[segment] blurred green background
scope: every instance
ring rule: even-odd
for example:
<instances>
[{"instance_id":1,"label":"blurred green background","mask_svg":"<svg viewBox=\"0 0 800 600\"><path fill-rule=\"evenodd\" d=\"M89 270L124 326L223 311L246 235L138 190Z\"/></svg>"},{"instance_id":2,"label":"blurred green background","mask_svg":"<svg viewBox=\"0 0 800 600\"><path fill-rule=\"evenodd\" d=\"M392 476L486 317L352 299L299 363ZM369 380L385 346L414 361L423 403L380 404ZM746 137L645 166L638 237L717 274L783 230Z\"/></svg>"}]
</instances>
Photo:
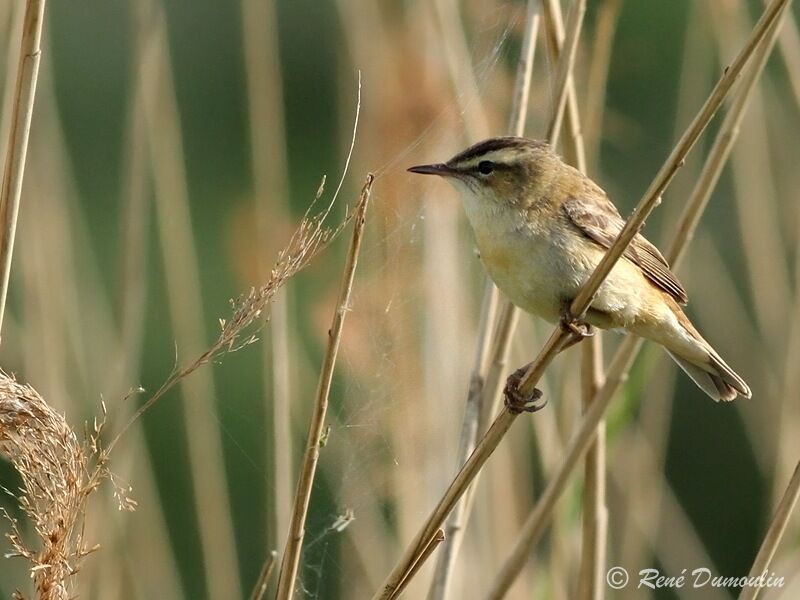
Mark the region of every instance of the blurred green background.
<instances>
[{"instance_id":1,"label":"blurred green background","mask_svg":"<svg viewBox=\"0 0 800 600\"><path fill-rule=\"evenodd\" d=\"M410 164L444 159L479 136L504 134L526 6L518 2L285 1L265 2L87 0L78 4L51 0L47 7L44 50L11 286L10 313L0 352L2 367L37 388L80 431L105 399L113 419L129 410L120 398L135 384L155 391L176 362L183 364L216 338L217 318L229 315L229 300L259 282L313 198L324 173L328 200L342 170L355 110L357 70L363 71L362 112L354 159L331 219L340 220L368 170L378 171L365 249L332 397L332 449L325 448L311 506L298 598L358 598L375 587L451 477L475 336L482 277L455 195L436 183L412 181L403 171ZM609 435L609 563L633 569L707 566L724 575L746 575L797 455L798 389L794 348L798 314L798 136L800 121L790 53L782 48L769 63L764 81L681 274L692 298L688 313L756 392L751 402L715 406L655 348L648 348L613 409ZM276 432L287 423L295 477L349 230L287 286L280 315L288 332L291 419L275 422L275 336L270 323L260 331L261 342L204 369L211 404L198 404L188 387L173 391L141 420L145 443L132 435L113 468L141 504L137 513L117 513L107 492L93 499L88 512L90 538L103 546L74 578L82 598L235 597L249 593L268 550L283 548L280 460ZM625 213L635 204L755 20L760 2L628 2L590 2L576 68L579 105L584 104L600 12L618 4L592 174ZM563 441L550 449L531 425L518 425L503 464L480 483L493 489L479 496L478 531L466 544L464 590L485 589L541 483L576 422L575 357L561 358L550 380L553 435ZM539 578L529 573L514 597L574 597L580 523L576 483L555 531L535 556ZM656 243L667 239L718 125L714 123L648 223L646 233ZM196 477L204 472L229 503L222 513L232 528L235 556L212 556L215 514L205 514ZM540 137L549 111L550 61L539 43L527 132ZM6 2L0 11L4 95L13 79L22 2ZM476 73L477 93L464 88L447 55L441 17L456 16L468 54L456 55L461 73ZM638 487L633 431L659 445L650 495ZM190 438L211 430L223 450L221 470L201 462L193 473ZM514 363L531 358L549 328L525 318ZM0 597L28 584L19 558L0 564ZM795 518L775 571L797 578L798 528ZM183 245L170 208L184 189L194 250ZM190 282L185 264L196 263L201 298L164 268L170 251ZM185 309L197 347L177 333L170 303ZM0 466L0 483L11 490L19 484L9 466ZM356 520L340 534L332 525L352 507ZM142 228L133 234L130 206L136 204ZM132 276L124 261L139 259L143 273ZM187 410L207 425L198 430L186 422ZM470 116L482 106L486 127L476 126ZM144 471L156 486L139 496ZM641 516L654 538L630 524ZM255 43L248 52L245 26L253 26ZM3 498L3 507L19 517L13 498ZM134 313L132 334L122 324L131 309ZM725 591L706 591L696 597L728 597ZM241 587L220 595L227 579ZM258 208L269 216L259 230Z\"/></svg>"}]
</instances>

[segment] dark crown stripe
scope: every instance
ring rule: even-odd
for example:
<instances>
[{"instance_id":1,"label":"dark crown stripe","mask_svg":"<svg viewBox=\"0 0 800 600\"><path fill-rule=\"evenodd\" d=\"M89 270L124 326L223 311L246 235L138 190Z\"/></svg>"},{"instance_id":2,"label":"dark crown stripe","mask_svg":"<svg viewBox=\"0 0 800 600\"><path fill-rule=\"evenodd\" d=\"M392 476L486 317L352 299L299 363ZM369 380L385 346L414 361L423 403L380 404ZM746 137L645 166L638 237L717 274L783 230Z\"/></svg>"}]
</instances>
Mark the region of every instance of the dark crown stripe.
<instances>
[{"instance_id":1,"label":"dark crown stripe","mask_svg":"<svg viewBox=\"0 0 800 600\"><path fill-rule=\"evenodd\" d=\"M470 147L450 159L449 164L455 164L467 161L501 149L514 148L527 148L539 146L544 143L537 141L521 137L506 136L506 137L489 138Z\"/></svg>"}]
</instances>

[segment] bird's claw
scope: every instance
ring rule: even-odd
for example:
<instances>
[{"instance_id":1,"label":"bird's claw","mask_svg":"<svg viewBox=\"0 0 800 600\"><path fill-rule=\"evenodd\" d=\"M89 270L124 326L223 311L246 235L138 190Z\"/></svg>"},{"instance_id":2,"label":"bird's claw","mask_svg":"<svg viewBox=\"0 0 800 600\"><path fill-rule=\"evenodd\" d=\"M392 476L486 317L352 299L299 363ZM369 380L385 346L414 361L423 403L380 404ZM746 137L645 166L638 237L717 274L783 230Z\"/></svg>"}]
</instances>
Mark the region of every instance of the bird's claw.
<instances>
[{"instance_id":1,"label":"bird's claw","mask_svg":"<svg viewBox=\"0 0 800 600\"><path fill-rule=\"evenodd\" d=\"M521 382L529 367L525 366L517 370L508 377L504 391L504 401L505 405L509 411L515 414L519 414L523 412L537 412L546 406L547 400L543 398L543 392L536 387L530 395L523 395L519 388Z\"/></svg>"},{"instance_id":2,"label":"bird's claw","mask_svg":"<svg viewBox=\"0 0 800 600\"><path fill-rule=\"evenodd\" d=\"M566 342L561 349L562 351L578 343L584 339L595 336L595 329L589 324L572 316L569 304L565 304L564 308L561 313L560 324L562 328L569 336Z\"/></svg>"}]
</instances>

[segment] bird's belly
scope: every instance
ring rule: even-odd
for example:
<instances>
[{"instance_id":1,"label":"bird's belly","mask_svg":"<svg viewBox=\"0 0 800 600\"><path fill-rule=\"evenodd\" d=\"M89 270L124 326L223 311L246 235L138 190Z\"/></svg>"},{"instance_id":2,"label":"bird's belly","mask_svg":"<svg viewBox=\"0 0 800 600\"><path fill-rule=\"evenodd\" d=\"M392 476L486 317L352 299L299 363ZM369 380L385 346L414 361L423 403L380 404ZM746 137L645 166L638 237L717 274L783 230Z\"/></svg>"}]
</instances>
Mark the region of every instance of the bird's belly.
<instances>
[{"instance_id":1,"label":"bird's belly","mask_svg":"<svg viewBox=\"0 0 800 600\"><path fill-rule=\"evenodd\" d=\"M572 301L604 255L603 249L578 236L557 237L551 236L537 236L512 232L479 245L482 261L495 284L518 307L552 322L557 322L565 304ZM658 292L645 279L639 269L622 258L602 284L591 306L595 315L589 314L587 320L602 328L626 327L639 319L649 302L649 296Z\"/></svg>"},{"instance_id":2,"label":"bird's belly","mask_svg":"<svg viewBox=\"0 0 800 600\"><path fill-rule=\"evenodd\" d=\"M575 287L575 274L557 250L545 240L527 238L507 233L501 241L496 239L487 244L479 244L481 259L490 276L503 294L516 305L522 309L555 323L558 319L565 299Z\"/></svg>"}]
</instances>

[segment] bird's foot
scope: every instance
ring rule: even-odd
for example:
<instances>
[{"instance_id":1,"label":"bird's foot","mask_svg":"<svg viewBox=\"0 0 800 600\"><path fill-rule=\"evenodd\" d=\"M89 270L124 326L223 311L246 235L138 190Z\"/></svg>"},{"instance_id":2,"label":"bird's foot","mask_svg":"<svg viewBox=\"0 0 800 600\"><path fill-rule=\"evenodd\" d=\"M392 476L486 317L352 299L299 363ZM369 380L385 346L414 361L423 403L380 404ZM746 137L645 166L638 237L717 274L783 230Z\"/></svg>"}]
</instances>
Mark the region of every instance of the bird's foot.
<instances>
[{"instance_id":1,"label":"bird's foot","mask_svg":"<svg viewBox=\"0 0 800 600\"><path fill-rule=\"evenodd\" d=\"M536 387L530 395L523 395L519 388L521 382L530 365L527 365L513 372L507 379L506 385L504 389L504 402L509 411L515 414L519 414L523 412L537 412L546 406L547 400L543 398L543 392Z\"/></svg>"},{"instance_id":2,"label":"bird's foot","mask_svg":"<svg viewBox=\"0 0 800 600\"><path fill-rule=\"evenodd\" d=\"M573 316L570 311L570 303L565 303L561 313L560 324L562 328L569 336L560 351L563 351L587 338L595 336L595 330L591 325Z\"/></svg>"}]
</instances>

